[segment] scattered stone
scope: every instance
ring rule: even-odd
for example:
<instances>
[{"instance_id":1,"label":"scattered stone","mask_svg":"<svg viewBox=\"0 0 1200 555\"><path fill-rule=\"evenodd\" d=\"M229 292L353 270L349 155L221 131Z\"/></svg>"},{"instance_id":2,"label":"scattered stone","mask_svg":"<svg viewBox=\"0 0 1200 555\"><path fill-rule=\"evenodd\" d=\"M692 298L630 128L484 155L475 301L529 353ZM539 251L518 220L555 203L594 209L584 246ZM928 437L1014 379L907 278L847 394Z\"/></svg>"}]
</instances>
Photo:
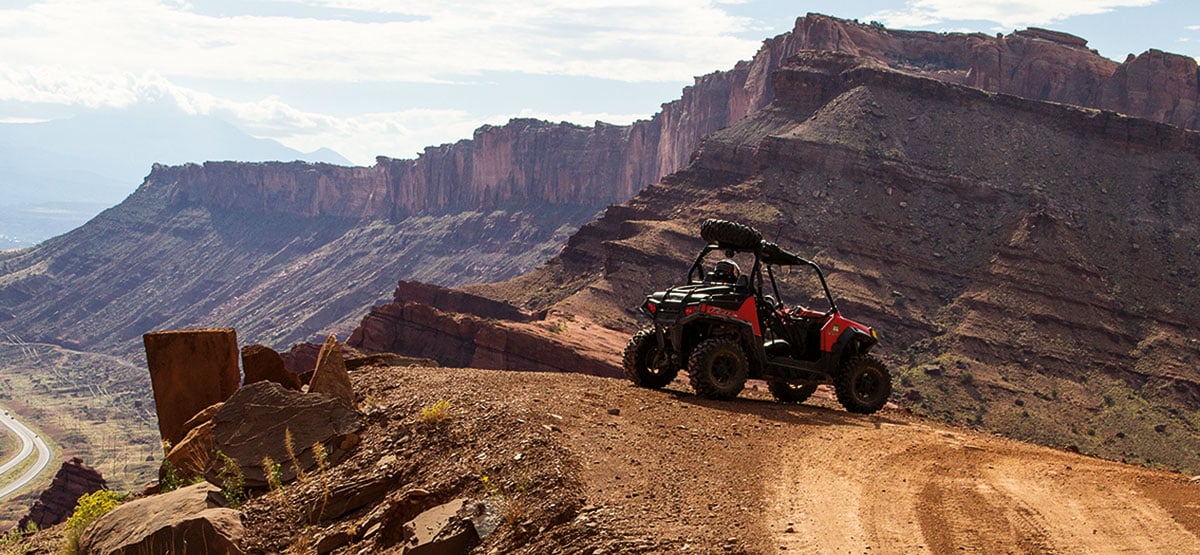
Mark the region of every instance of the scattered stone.
<instances>
[{"instance_id":1,"label":"scattered stone","mask_svg":"<svg viewBox=\"0 0 1200 555\"><path fill-rule=\"evenodd\" d=\"M1167 428L1167 424L1159 424L1154 427L1154 429L1156 432L1161 434L1166 433Z\"/></svg>"},{"instance_id":2,"label":"scattered stone","mask_svg":"<svg viewBox=\"0 0 1200 555\"><path fill-rule=\"evenodd\" d=\"M610 415L619 416L621 412L619 408L609 408L606 412Z\"/></svg>"},{"instance_id":3,"label":"scattered stone","mask_svg":"<svg viewBox=\"0 0 1200 555\"><path fill-rule=\"evenodd\" d=\"M458 517L465 503L465 499L458 499L431 508L404 525L404 532L406 540L402 553L406 555L466 555L472 547L480 544L480 538L471 520Z\"/></svg>"},{"instance_id":4,"label":"scattered stone","mask_svg":"<svg viewBox=\"0 0 1200 555\"><path fill-rule=\"evenodd\" d=\"M237 389L240 378L236 332L231 328L178 330L146 333L143 337L155 400L161 437L171 446L184 438L183 425L204 408L225 400Z\"/></svg>"},{"instance_id":5,"label":"scattered stone","mask_svg":"<svg viewBox=\"0 0 1200 555\"><path fill-rule=\"evenodd\" d=\"M20 520L18 528L23 530L31 523L42 529L65 521L73 512L79 498L86 494L107 488L106 482L99 472L85 463L77 456L63 463L49 487L43 491L30 509L29 513Z\"/></svg>"},{"instance_id":6,"label":"scattered stone","mask_svg":"<svg viewBox=\"0 0 1200 555\"><path fill-rule=\"evenodd\" d=\"M302 385L298 375L288 371L284 364L282 357L275 351L265 346L256 344L243 347L241 351L242 365L245 373L244 386L261 381L271 381L280 384L289 389L300 391Z\"/></svg>"},{"instance_id":7,"label":"scattered stone","mask_svg":"<svg viewBox=\"0 0 1200 555\"><path fill-rule=\"evenodd\" d=\"M235 554L243 553L237 542L244 534L239 512L226 507L219 488L206 481L167 493L140 499L120 505L85 529L80 541L80 553L192 553L197 552Z\"/></svg>"},{"instance_id":8,"label":"scattered stone","mask_svg":"<svg viewBox=\"0 0 1200 555\"><path fill-rule=\"evenodd\" d=\"M315 370L309 385L309 393L324 393L342 400L351 407L355 406L354 394L349 376L343 359L341 346L334 335L330 335L327 339L318 356Z\"/></svg>"},{"instance_id":9,"label":"scattered stone","mask_svg":"<svg viewBox=\"0 0 1200 555\"><path fill-rule=\"evenodd\" d=\"M384 498L395 481L391 475L360 477L337 485L329 490L323 501L319 501L308 508L309 514L308 522L317 522L333 520L363 507L377 503Z\"/></svg>"},{"instance_id":10,"label":"scattered stone","mask_svg":"<svg viewBox=\"0 0 1200 555\"><path fill-rule=\"evenodd\" d=\"M314 546L315 551L319 555L323 555L334 551L350 544L354 539L352 535L345 531L340 530L325 535L318 539Z\"/></svg>"},{"instance_id":11,"label":"scattered stone","mask_svg":"<svg viewBox=\"0 0 1200 555\"><path fill-rule=\"evenodd\" d=\"M393 353L386 352L345 358L345 365L348 370L354 370L361 367L370 366L405 367L413 366L424 367L439 367L438 361L432 359L426 358L406 356Z\"/></svg>"},{"instance_id":12,"label":"scattered stone","mask_svg":"<svg viewBox=\"0 0 1200 555\"><path fill-rule=\"evenodd\" d=\"M262 488L268 486L262 465L265 456L279 464L284 482L294 480L297 466L304 472L317 465L312 447L319 442L328 448L339 446L330 453L330 463L336 463L345 453L344 444L357 445L357 432L361 427L361 418L341 399L323 395L313 395L291 391L276 383L265 381L242 387L219 409L213 419L214 447L237 462L245 479L245 487ZM285 438L289 430L296 459L292 461L285 445ZM209 469L207 476L210 481L218 482L214 469Z\"/></svg>"}]
</instances>

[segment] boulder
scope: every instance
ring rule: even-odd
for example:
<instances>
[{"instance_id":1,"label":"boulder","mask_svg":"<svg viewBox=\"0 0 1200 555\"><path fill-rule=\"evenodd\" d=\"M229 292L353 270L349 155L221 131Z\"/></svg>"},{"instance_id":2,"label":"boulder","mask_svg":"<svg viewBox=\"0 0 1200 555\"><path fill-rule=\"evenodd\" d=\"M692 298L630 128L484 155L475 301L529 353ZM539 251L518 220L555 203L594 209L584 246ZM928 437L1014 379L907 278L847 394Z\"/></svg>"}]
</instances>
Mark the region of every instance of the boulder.
<instances>
[{"instance_id":1,"label":"boulder","mask_svg":"<svg viewBox=\"0 0 1200 555\"><path fill-rule=\"evenodd\" d=\"M465 503L465 499L458 499L429 509L404 525L404 533L406 540L402 550L403 555L465 555L475 546L479 544L480 539L471 520L459 517Z\"/></svg>"},{"instance_id":2,"label":"boulder","mask_svg":"<svg viewBox=\"0 0 1200 555\"><path fill-rule=\"evenodd\" d=\"M95 554L136 553L208 553L239 554L243 552L236 542L244 533L239 512L225 507L225 502L219 488L207 482L197 484L164 494L147 497L120 505L85 529L80 540L80 553Z\"/></svg>"},{"instance_id":3,"label":"boulder","mask_svg":"<svg viewBox=\"0 0 1200 555\"><path fill-rule=\"evenodd\" d=\"M242 364L245 375L243 383L247 385L261 381L271 381L280 384L289 389L299 391L302 385L298 375L288 371L281 356L277 352L265 346L256 344L247 346L241 349Z\"/></svg>"},{"instance_id":4,"label":"boulder","mask_svg":"<svg viewBox=\"0 0 1200 555\"><path fill-rule=\"evenodd\" d=\"M322 346L309 342L302 342L294 345L286 352L280 354L285 366L288 371L298 376L303 384L307 384L310 380L316 365L316 361Z\"/></svg>"},{"instance_id":5,"label":"boulder","mask_svg":"<svg viewBox=\"0 0 1200 555\"><path fill-rule=\"evenodd\" d=\"M222 405L213 418L213 447L233 459L239 466L248 488L262 488L268 485L262 463L266 456L279 465L284 483L295 478L297 467L302 471L311 470L317 463L313 451L314 444L323 443L333 462L341 458L343 445L354 446L350 440L361 427L361 418L345 401L328 395L295 392L273 382L263 381L242 387ZM289 430L296 459L292 460L285 443ZM215 468L210 468L207 474L208 480L219 483Z\"/></svg>"},{"instance_id":6,"label":"boulder","mask_svg":"<svg viewBox=\"0 0 1200 555\"><path fill-rule=\"evenodd\" d=\"M85 463L77 456L63 463L49 487L40 494L27 515L20 520L18 527L23 530L31 523L42 529L63 522L71 515L80 496L106 488L106 482L99 472Z\"/></svg>"},{"instance_id":7,"label":"boulder","mask_svg":"<svg viewBox=\"0 0 1200 555\"><path fill-rule=\"evenodd\" d=\"M240 379L236 333L232 328L215 329L177 330L146 333L143 337L156 405L161 436L168 444L173 445L185 438L184 424L203 409L228 398L238 387Z\"/></svg>"},{"instance_id":8,"label":"boulder","mask_svg":"<svg viewBox=\"0 0 1200 555\"><path fill-rule=\"evenodd\" d=\"M174 467L178 479L186 483L196 476L204 476L212 462L215 455L213 431L214 426L211 420L206 420L197 426L193 427L181 441L173 446L164 459L164 463L160 468L159 478L160 482L166 478L167 463Z\"/></svg>"},{"instance_id":9,"label":"boulder","mask_svg":"<svg viewBox=\"0 0 1200 555\"><path fill-rule=\"evenodd\" d=\"M330 335L323 346L318 356L315 370L309 385L309 393L324 393L342 400L353 408L355 401L351 383L342 353L342 348L335 336Z\"/></svg>"}]
</instances>

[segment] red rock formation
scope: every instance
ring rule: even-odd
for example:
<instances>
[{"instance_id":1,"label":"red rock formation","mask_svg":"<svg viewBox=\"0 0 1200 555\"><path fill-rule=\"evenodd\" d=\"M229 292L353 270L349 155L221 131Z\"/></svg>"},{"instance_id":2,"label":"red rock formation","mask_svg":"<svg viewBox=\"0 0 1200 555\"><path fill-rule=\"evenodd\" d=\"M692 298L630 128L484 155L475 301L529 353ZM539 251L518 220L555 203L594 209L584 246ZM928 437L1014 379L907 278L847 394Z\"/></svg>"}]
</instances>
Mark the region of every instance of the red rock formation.
<instances>
[{"instance_id":1,"label":"red rock formation","mask_svg":"<svg viewBox=\"0 0 1200 555\"><path fill-rule=\"evenodd\" d=\"M272 381L280 384L289 389L300 391L301 383L298 375L288 371L281 356L273 350L262 345L250 345L241 348L242 363L245 376L242 384L246 385L260 381Z\"/></svg>"},{"instance_id":2,"label":"red rock formation","mask_svg":"<svg viewBox=\"0 0 1200 555\"><path fill-rule=\"evenodd\" d=\"M106 482L99 472L85 463L79 457L74 457L68 461L64 462L49 487L43 491L26 516L21 519L18 525L18 529L24 529L31 523L42 529L65 521L72 514L80 496L107 488Z\"/></svg>"},{"instance_id":3,"label":"red rock formation","mask_svg":"<svg viewBox=\"0 0 1200 555\"><path fill-rule=\"evenodd\" d=\"M341 347L335 336L330 335L327 339L318 355L315 369L309 387L309 392L326 394L341 400L351 407L355 406L355 400L352 385L345 364Z\"/></svg>"},{"instance_id":4,"label":"red rock formation","mask_svg":"<svg viewBox=\"0 0 1200 555\"><path fill-rule=\"evenodd\" d=\"M700 77L651 119L620 127L598 122L591 128L516 118L504 126L481 126L471 139L425 149L414 161L379 157L375 166L346 168L326 164L213 162L175 167L156 166L143 186L172 186L172 201L206 206L360 219L398 218L410 215L528 203L555 205L619 203L631 197L644 186L684 167L704 137L744 118L773 100L773 73L791 56L805 50L835 51L876 59L894 68L919 75L1023 97L1105 109L1190 128L1200 127L1200 92L1195 59L1153 50L1119 64L1085 47L1088 41L1062 32L1033 28L1003 36L895 30L814 14L797 19L794 30L766 41L752 60Z\"/></svg>"},{"instance_id":5,"label":"red rock formation","mask_svg":"<svg viewBox=\"0 0 1200 555\"><path fill-rule=\"evenodd\" d=\"M262 463L265 456L282 465L280 469L284 482L292 481L298 473L315 467L319 463L313 447L319 443L324 446L331 462L336 462L354 445L362 425L361 418L351 407L339 399L325 395L312 395L288 390L272 382L260 382L240 388L217 412L212 419L213 448L233 459L239 466L244 477L246 487L259 488L268 486L268 478ZM211 468L207 477L211 482L220 483L219 472ZM286 445L290 435L291 446Z\"/></svg>"},{"instance_id":6,"label":"red rock formation","mask_svg":"<svg viewBox=\"0 0 1200 555\"><path fill-rule=\"evenodd\" d=\"M219 488L210 483L202 482L169 493L140 498L118 506L85 529L80 540L80 553L219 553L234 555L243 553L237 543L245 534L239 511L228 508Z\"/></svg>"},{"instance_id":7,"label":"red rock formation","mask_svg":"<svg viewBox=\"0 0 1200 555\"><path fill-rule=\"evenodd\" d=\"M531 331L528 324L528 317L514 321L495 316L484 316L480 313L517 312L515 308L499 310L496 301L464 293L460 295L431 294L428 285L401 282L397 289L395 302L373 308L346 342L353 347L372 352L393 352L435 359L442 365L474 368L577 372L614 377L622 375L619 367L610 360L593 357L559 341ZM425 299L448 299L450 304L434 306L422 302L409 300L408 292Z\"/></svg>"},{"instance_id":8,"label":"red rock formation","mask_svg":"<svg viewBox=\"0 0 1200 555\"><path fill-rule=\"evenodd\" d=\"M143 338L154 394L160 430L163 440L172 445L184 438L183 427L191 418L209 406L226 400L238 387L240 379L236 333L232 328L160 331L144 334Z\"/></svg>"}]
</instances>

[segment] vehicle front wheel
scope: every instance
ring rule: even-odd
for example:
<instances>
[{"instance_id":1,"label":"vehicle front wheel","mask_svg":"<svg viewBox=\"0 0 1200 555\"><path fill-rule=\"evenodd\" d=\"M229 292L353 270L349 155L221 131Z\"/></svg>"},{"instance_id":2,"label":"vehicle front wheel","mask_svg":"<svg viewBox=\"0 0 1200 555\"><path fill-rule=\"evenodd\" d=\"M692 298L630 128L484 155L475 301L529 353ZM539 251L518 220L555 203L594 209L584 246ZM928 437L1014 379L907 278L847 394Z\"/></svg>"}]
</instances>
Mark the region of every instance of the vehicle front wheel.
<instances>
[{"instance_id":1,"label":"vehicle front wheel","mask_svg":"<svg viewBox=\"0 0 1200 555\"><path fill-rule=\"evenodd\" d=\"M672 382L678 373L679 368L671 368L669 357L659 349L657 337L653 328L646 328L635 333L628 342L623 357L623 369L625 376L638 386L655 389L661 388Z\"/></svg>"},{"instance_id":2,"label":"vehicle front wheel","mask_svg":"<svg viewBox=\"0 0 1200 555\"><path fill-rule=\"evenodd\" d=\"M771 380L768 384L768 388L777 401L785 403L792 403L797 404L802 403L808 399L816 390L818 386L816 383L793 384L782 380Z\"/></svg>"},{"instance_id":3,"label":"vehicle front wheel","mask_svg":"<svg viewBox=\"0 0 1200 555\"><path fill-rule=\"evenodd\" d=\"M834 381L837 399L847 411L862 414L871 414L881 409L886 403L891 393L891 381L889 372L883 363L874 357L866 355L858 355L846 359Z\"/></svg>"},{"instance_id":4,"label":"vehicle front wheel","mask_svg":"<svg viewBox=\"0 0 1200 555\"><path fill-rule=\"evenodd\" d=\"M749 367L745 353L737 341L729 338L710 338L697 345L689 358L687 367L691 385L698 395L712 399L730 399L735 397L743 390L749 371Z\"/></svg>"}]
</instances>

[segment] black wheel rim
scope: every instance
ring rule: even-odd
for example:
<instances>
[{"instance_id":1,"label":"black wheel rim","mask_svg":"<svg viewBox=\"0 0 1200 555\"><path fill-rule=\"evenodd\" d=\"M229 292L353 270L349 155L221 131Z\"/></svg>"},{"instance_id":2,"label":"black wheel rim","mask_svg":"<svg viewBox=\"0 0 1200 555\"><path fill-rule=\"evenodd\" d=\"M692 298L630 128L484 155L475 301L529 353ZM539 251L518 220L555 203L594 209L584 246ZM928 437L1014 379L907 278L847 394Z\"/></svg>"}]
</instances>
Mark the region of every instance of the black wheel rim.
<instances>
[{"instance_id":1,"label":"black wheel rim","mask_svg":"<svg viewBox=\"0 0 1200 555\"><path fill-rule=\"evenodd\" d=\"M868 369L855 377L853 384L853 391L857 399L863 403L870 403L879 395L881 388L881 380L879 375L875 372Z\"/></svg>"},{"instance_id":2,"label":"black wheel rim","mask_svg":"<svg viewBox=\"0 0 1200 555\"><path fill-rule=\"evenodd\" d=\"M727 385L733 378L736 374L736 362L733 356L725 354L714 357L710 370L711 375L714 383L723 386Z\"/></svg>"},{"instance_id":3,"label":"black wheel rim","mask_svg":"<svg viewBox=\"0 0 1200 555\"><path fill-rule=\"evenodd\" d=\"M646 357L647 361L646 367L648 373L657 376L662 374L665 370L664 368L668 362L667 358L659 349L655 348L650 350Z\"/></svg>"}]
</instances>

